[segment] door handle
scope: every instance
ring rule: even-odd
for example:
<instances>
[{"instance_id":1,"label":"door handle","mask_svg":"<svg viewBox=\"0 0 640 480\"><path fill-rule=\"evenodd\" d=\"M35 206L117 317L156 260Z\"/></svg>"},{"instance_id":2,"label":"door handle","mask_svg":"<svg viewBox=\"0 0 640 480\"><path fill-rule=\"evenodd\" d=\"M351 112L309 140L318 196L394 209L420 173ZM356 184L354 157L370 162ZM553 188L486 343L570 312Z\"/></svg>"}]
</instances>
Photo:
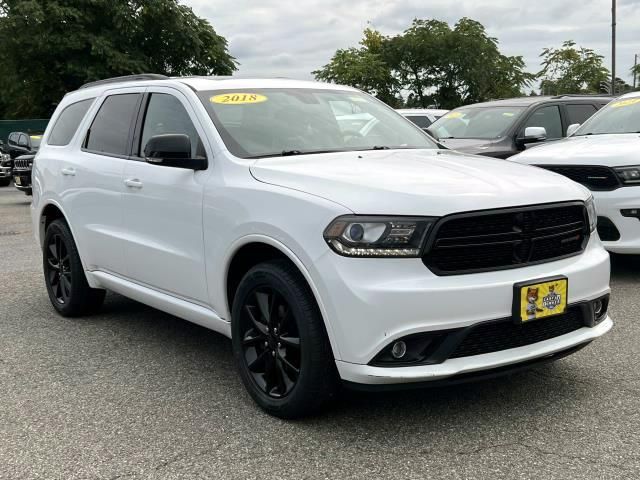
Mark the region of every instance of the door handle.
<instances>
[{"instance_id":1,"label":"door handle","mask_svg":"<svg viewBox=\"0 0 640 480\"><path fill-rule=\"evenodd\" d=\"M142 188L143 185L141 181L137 179L126 179L125 181L124 179L124 183L127 187L136 188Z\"/></svg>"},{"instance_id":2,"label":"door handle","mask_svg":"<svg viewBox=\"0 0 640 480\"><path fill-rule=\"evenodd\" d=\"M75 176L76 172L74 168L62 168L61 171L62 174L66 176Z\"/></svg>"}]
</instances>

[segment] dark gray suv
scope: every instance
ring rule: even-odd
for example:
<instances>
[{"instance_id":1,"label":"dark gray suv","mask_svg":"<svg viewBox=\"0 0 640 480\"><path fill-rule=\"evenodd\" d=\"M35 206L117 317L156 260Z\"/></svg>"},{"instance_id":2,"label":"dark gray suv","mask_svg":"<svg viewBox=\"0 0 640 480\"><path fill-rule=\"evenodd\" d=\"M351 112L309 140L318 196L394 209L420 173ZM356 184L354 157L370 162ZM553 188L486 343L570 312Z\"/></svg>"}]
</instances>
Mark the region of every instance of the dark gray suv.
<instances>
[{"instance_id":1,"label":"dark gray suv","mask_svg":"<svg viewBox=\"0 0 640 480\"><path fill-rule=\"evenodd\" d=\"M427 131L446 147L467 153L483 155L498 158L506 158L516 154L528 147L547 141L560 139L566 136L569 125L582 123L594 113L614 98L609 96L560 95L562 96L534 96L492 101L460 107L451 111L432 124Z\"/></svg>"}]
</instances>

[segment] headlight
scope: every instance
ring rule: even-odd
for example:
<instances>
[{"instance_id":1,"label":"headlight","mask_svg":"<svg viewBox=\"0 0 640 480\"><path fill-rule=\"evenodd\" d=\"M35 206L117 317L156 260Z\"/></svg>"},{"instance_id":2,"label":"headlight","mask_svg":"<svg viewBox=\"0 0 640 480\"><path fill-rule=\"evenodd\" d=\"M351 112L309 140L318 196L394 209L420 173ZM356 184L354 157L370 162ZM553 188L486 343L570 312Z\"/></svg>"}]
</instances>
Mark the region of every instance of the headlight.
<instances>
[{"instance_id":1,"label":"headlight","mask_svg":"<svg viewBox=\"0 0 640 480\"><path fill-rule=\"evenodd\" d=\"M337 253L344 256L355 257L420 257L427 233L435 219L423 217L393 217L359 216L339 216L325 230L324 237L331 248Z\"/></svg>"},{"instance_id":2,"label":"headlight","mask_svg":"<svg viewBox=\"0 0 640 480\"><path fill-rule=\"evenodd\" d=\"M640 184L640 166L627 166L625 167L615 167L614 170L617 174L620 179L624 184L629 185Z\"/></svg>"},{"instance_id":3,"label":"headlight","mask_svg":"<svg viewBox=\"0 0 640 480\"><path fill-rule=\"evenodd\" d=\"M597 216L595 203L592 195L586 200L585 204L588 214L590 230L591 233L596 229L597 223Z\"/></svg>"}]
</instances>

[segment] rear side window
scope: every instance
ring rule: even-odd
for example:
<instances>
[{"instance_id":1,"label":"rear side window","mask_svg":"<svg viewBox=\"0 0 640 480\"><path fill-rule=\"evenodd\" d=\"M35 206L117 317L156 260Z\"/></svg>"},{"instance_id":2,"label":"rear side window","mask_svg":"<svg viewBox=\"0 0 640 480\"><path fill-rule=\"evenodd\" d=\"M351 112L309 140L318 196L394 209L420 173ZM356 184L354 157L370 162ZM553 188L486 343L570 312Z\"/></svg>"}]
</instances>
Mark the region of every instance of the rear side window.
<instances>
[{"instance_id":1,"label":"rear side window","mask_svg":"<svg viewBox=\"0 0 640 480\"><path fill-rule=\"evenodd\" d=\"M61 146L68 145L75 133L86 113L94 100L94 98L90 98L67 106L59 116L55 123L47 141L49 145Z\"/></svg>"},{"instance_id":2,"label":"rear side window","mask_svg":"<svg viewBox=\"0 0 640 480\"><path fill-rule=\"evenodd\" d=\"M136 93L132 94L118 94L107 97L98 112L87 134L85 146L87 150L98 153L105 153L114 155L125 156L129 154L128 150L130 137L134 118L138 110L138 104L141 94Z\"/></svg>"},{"instance_id":3,"label":"rear side window","mask_svg":"<svg viewBox=\"0 0 640 480\"><path fill-rule=\"evenodd\" d=\"M581 124L596 112L597 110L595 106L590 104L572 105L570 104L566 106L569 121L569 125L574 124Z\"/></svg>"}]
</instances>

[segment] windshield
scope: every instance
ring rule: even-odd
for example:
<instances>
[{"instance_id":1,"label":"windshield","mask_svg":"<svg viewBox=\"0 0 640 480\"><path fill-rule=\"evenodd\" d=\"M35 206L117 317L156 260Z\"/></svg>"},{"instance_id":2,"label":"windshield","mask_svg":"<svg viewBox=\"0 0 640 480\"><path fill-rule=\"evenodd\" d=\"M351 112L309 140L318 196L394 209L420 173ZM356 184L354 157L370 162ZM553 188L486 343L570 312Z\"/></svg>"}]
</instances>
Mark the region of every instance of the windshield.
<instances>
[{"instance_id":1,"label":"windshield","mask_svg":"<svg viewBox=\"0 0 640 480\"><path fill-rule=\"evenodd\" d=\"M438 139L458 138L463 139L467 138L480 139L495 139L501 137L516 120L525 108L521 107L482 107L466 108L462 107L449 112L435 122L429 127L429 131Z\"/></svg>"},{"instance_id":2,"label":"windshield","mask_svg":"<svg viewBox=\"0 0 640 480\"><path fill-rule=\"evenodd\" d=\"M640 133L640 97L633 97L631 98L616 100L610 103L585 122L576 132L574 135L593 135L604 134L627 133Z\"/></svg>"},{"instance_id":3,"label":"windshield","mask_svg":"<svg viewBox=\"0 0 640 480\"><path fill-rule=\"evenodd\" d=\"M199 96L206 107L228 150L237 157L250 158L325 152L406 148L418 149L433 149L438 148L436 143L420 130L384 104L361 92L318 89L236 89L199 92Z\"/></svg>"},{"instance_id":4,"label":"windshield","mask_svg":"<svg viewBox=\"0 0 640 480\"><path fill-rule=\"evenodd\" d=\"M37 150L39 147L41 142L41 138L43 138L39 135L32 135L30 136L31 142L32 150Z\"/></svg>"}]
</instances>

